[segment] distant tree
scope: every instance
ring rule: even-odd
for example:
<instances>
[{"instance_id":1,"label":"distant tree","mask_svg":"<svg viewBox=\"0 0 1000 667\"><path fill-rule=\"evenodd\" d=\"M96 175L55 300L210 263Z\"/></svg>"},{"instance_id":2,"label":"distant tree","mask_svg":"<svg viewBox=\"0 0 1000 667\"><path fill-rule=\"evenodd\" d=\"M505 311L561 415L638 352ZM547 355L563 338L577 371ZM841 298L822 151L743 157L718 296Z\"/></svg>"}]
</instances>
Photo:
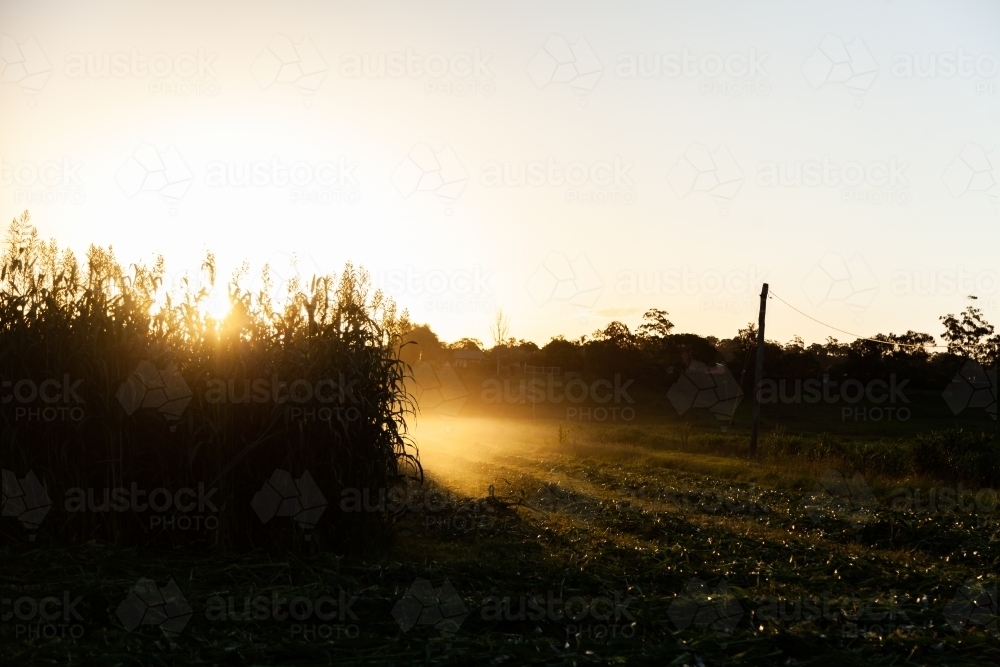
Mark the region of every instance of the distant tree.
<instances>
[{"instance_id":1,"label":"distant tree","mask_svg":"<svg viewBox=\"0 0 1000 667\"><path fill-rule=\"evenodd\" d=\"M756 325L751 322L744 328L739 329L736 336L730 339L725 339L718 342L716 346L725 359L742 369L751 353L756 348Z\"/></svg>"},{"instance_id":2,"label":"distant tree","mask_svg":"<svg viewBox=\"0 0 1000 667\"><path fill-rule=\"evenodd\" d=\"M635 342L635 335L631 333L627 325L617 320L611 322L602 330L595 331L593 335L593 340L596 341L609 343L619 348L626 348L634 346Z\"/></svg>"},{"instance_id":3,"label":"distant tree","mask_svg":"<svg viewBox=\"0 0 1000 667\"><path fill-rule=\"evenodd\" d=\"M894 356L920 357L926 359L931 354L927 348L934 345L934 337L929 334L909 330L904 334L899 335L889 334L886 338L893 345L887 345L887 354Z\"/></svg>"},{"instance_id":4,"label":"distant tree","mask_svg":"<svg viewBox=\"0 0 1000 667\"><path fill-rule=\"evenodd\" d=\"M477 339L466 337L445 346L449 350L459 350L482 351L484 347L482 342Z\"/></svg>"},{"instance_id":5,"label":"distant tree","mask_svg":"<svg viewBox=\"0 0 1000 667\"><path fill-rule=\"evenodd\" d=\"M945 328L942 338L947 342L949 353L973 359L985 365L996 363L997 357L997 349L1000 344L1000 336L994 335L994 327L985 320L982 313L974 304L977 297L969 296L970 303L959 317L949 314L940 318Z\"/></svg>"},{"instance_id":6,"label":"distant tree","mask_svg":"<svg viewBox=\"0 0 1000 667\"><path fill-rule=\"evenodd\" d=\"M565 371L582 371L583 361L582 347L578 342L566 340L563 336L555 336L546 345L541 348L540 353L543 365L558 367Z\"/></svg>"},{"instance_id":7,"label":"distant tree","mask_svg":"<svg viewBox=\"0 0 1000 667\"><path fill-rule=\"evenodd\" d=\"M510 325L509 317L500 309L498 308L495 314L491 327L491 333L494 343L494 347L499 347L506 344L509 339Z\"/></svg>"},{"instance_id":8,"label":"distant tree","mask_svg":"<svg viewBox=\"0 0 1000 667\"><path fill-rule=\"evenodd\" d=\"M637 328L636 333L639 337L649 339L661 339L669 336L674 325L668 318L669 313L663 309L651 308L643 316L643 322Z\"/></svg>"},{"instance_id":9,"label":"distant tree","mask_svg":"<svg viewBox=\"0 0 1000 667\"><path fill-rule=\"evenodd\" d=\"M403 344L400 355L401 359L406 362L412 364L423 361L432 362L443 362L448 356L444 346L427 324L413 325L403 337Z\"/></svg>"},{"instance_id":10,"label":"distant tree","mask_svg":"<svg viewBox=\"0 0 1000 667\"><path fill-rule=\"evenodd\" d=\"M665 346L665 361L673 365L679 366L681 371L689 366L692 361L700 361L707 364L712 364L722 361L721 353L706 338L693 334L671 334Z\"/></svg>"},{"instance_id":11,"label":"distant tree","mask_svg":"<svg viewBox=\"0 0 1000 667\"><path fill-rule=\"evenodd\" d=\"M846 359L848 346L844 344L839 343L837 339L829 335L824 343L813 343L808 346L807 350L817 361L821 369L825 371L829 370L836 364L841 362Z\"/></svg>"}]
</instances>

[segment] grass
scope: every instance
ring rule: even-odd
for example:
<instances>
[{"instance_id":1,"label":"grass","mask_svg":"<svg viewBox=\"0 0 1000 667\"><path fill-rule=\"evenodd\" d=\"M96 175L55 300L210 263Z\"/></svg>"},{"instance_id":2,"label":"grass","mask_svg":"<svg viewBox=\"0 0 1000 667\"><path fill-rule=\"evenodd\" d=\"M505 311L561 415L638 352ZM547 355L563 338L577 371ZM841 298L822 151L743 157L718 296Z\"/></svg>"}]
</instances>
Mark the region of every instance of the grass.
<instances>
[{"instance_id":1,"label":"grass","mask_svg":"<svg viewBox=\"0 0 1000 667\"><path fill-rule=\"evenodd\" d=\"M1000 662L997 635L979 622L955 630L953 600L970 580L994 585L1000 535L995 511L954 512L892 507L880 489L871 507L809 505L810 490L822 476L798 469L774 478L772 462L751 463L711 453L695 454L633 444L605 448L581 443L585 435L600 438L610 434L565 433L556 422L426 421L416 430L430 479L398 519L390 548L364 557L335 551L277 558L259 551L219 559L193 551L132 550L95 542L72 549L5 550L0 586L6 593L56 595L65 588L81 596L82 638L25 641L6 623L7 658L15 661L102 664L503 664L982 665ZM150 577L162 587L173 578L194 612L180 636L167 638L154 626L126 630L115 613L136 579ZM246 596L336 598L343 592L355 601L346 620L209 619L210 599L234 597L238 613ZM450 628L419 621L404 631L393 611L418 578L439 589L448 581L465 607L459 626ZM599 601L608 618L574 620L545 612L538 620L520 612L522 601L539 599ZM693 601L711 610L723 580L734 614L724 619L707 614L695 622L687 611ZM694 430L688 441L710 435Z\"/></svg>"}]
</instances>

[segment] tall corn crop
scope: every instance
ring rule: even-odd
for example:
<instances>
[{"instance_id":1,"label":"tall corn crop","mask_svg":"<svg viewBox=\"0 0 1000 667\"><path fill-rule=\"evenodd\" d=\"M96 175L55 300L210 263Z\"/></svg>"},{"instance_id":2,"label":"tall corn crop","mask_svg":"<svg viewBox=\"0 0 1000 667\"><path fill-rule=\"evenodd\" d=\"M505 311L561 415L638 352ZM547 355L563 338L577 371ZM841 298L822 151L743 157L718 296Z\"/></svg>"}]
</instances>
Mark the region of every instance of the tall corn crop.
<instances>
[{"instance_id":1,"label":"tall corn crop","mask_svg":"<svg viewBox=\"0 0 1000 667\"><path fill-rule=\"evenodd\" d=\"M95 539L124 545L192 546L223 550L256 548L343 550L385 534L391 515L381 498L422 473L405 421L412 410L399 349L408 318L378 291L371 292L366 272L348 264L339 275L315 277L307 286L291 281L280 300L271 297L274 281L265 267L257 293L248 288L246 270L236 273L226 287L231 310L216 320L205 306L215 279L215 260L209 254L201 268L202 278L165 292L165 262L121 266L110 250L92 246L81 264L72 253L40 239L25 213L9 227L0 270L0 454L4 492L0 536L6 544L73 544ZM364 498L366 503L345 505L342 498Z\"/></svg>"}]
</instances>

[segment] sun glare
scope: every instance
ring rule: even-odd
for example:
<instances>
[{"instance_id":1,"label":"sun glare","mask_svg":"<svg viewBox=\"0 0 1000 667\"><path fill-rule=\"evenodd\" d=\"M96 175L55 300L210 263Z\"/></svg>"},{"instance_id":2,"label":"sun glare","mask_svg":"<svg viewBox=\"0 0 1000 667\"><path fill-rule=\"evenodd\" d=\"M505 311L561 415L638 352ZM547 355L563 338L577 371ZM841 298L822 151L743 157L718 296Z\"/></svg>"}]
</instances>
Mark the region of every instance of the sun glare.
<instances>
[{"instance_id":1,"label":"sun glare","mask_svg":"<svg viewBox=\"0 0 1000 667\"><path fill-rule=\"evenodd\" d=\"M209 317L217 321L221 321L225 319L231 310L232 304L223 289L216 288L202 304L202 311Z\"/></svg>"}]
</instances>

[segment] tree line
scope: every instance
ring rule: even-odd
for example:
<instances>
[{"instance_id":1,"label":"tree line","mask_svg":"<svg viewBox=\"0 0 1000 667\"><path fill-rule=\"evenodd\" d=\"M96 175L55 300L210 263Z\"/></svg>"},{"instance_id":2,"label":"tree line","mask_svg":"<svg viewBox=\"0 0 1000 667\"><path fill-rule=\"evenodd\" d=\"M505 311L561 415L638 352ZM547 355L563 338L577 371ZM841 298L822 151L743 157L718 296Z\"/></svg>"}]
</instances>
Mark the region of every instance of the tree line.
<instances>
[{"instance_id":1,"label":"tree line","mask_svg":"<svg viewBox=\"0 0 1000 667\"><path fill-rule=\"evenodd\" d=\"M526 366L550 366L592 377L626 376L651 389L666 388L695 360L710 365L725 364L745 389L755 386L753 356L757 343L757 326L751 322L729 339L676 332L667 311L652 307L643 315L642 322L633 330L621 321L614 321L590 335L572 339L557 335L544 345L506 335L508 328L505 317L499 313L493 332L494 342L491 347L474 338L464 338L451 343L442 342L428 325L414 325L404 338L403 359L410 364L425 361L436 364L454 362L456 351L478 351L484 356L478 364L483 372L513 372ZM996 366L1000 337L975 303L975 296L971 300L963 312L941 316L943 346L937 345L932 335L911 330L901 334L877 334L845 343L829 336L825 342L806 345L798 335L785 344L765 339L765 378L849 377L863 380L895 375L909 379L911 388L941 389L969 359L987 368Z\"/></svg>"}]
</instances>

